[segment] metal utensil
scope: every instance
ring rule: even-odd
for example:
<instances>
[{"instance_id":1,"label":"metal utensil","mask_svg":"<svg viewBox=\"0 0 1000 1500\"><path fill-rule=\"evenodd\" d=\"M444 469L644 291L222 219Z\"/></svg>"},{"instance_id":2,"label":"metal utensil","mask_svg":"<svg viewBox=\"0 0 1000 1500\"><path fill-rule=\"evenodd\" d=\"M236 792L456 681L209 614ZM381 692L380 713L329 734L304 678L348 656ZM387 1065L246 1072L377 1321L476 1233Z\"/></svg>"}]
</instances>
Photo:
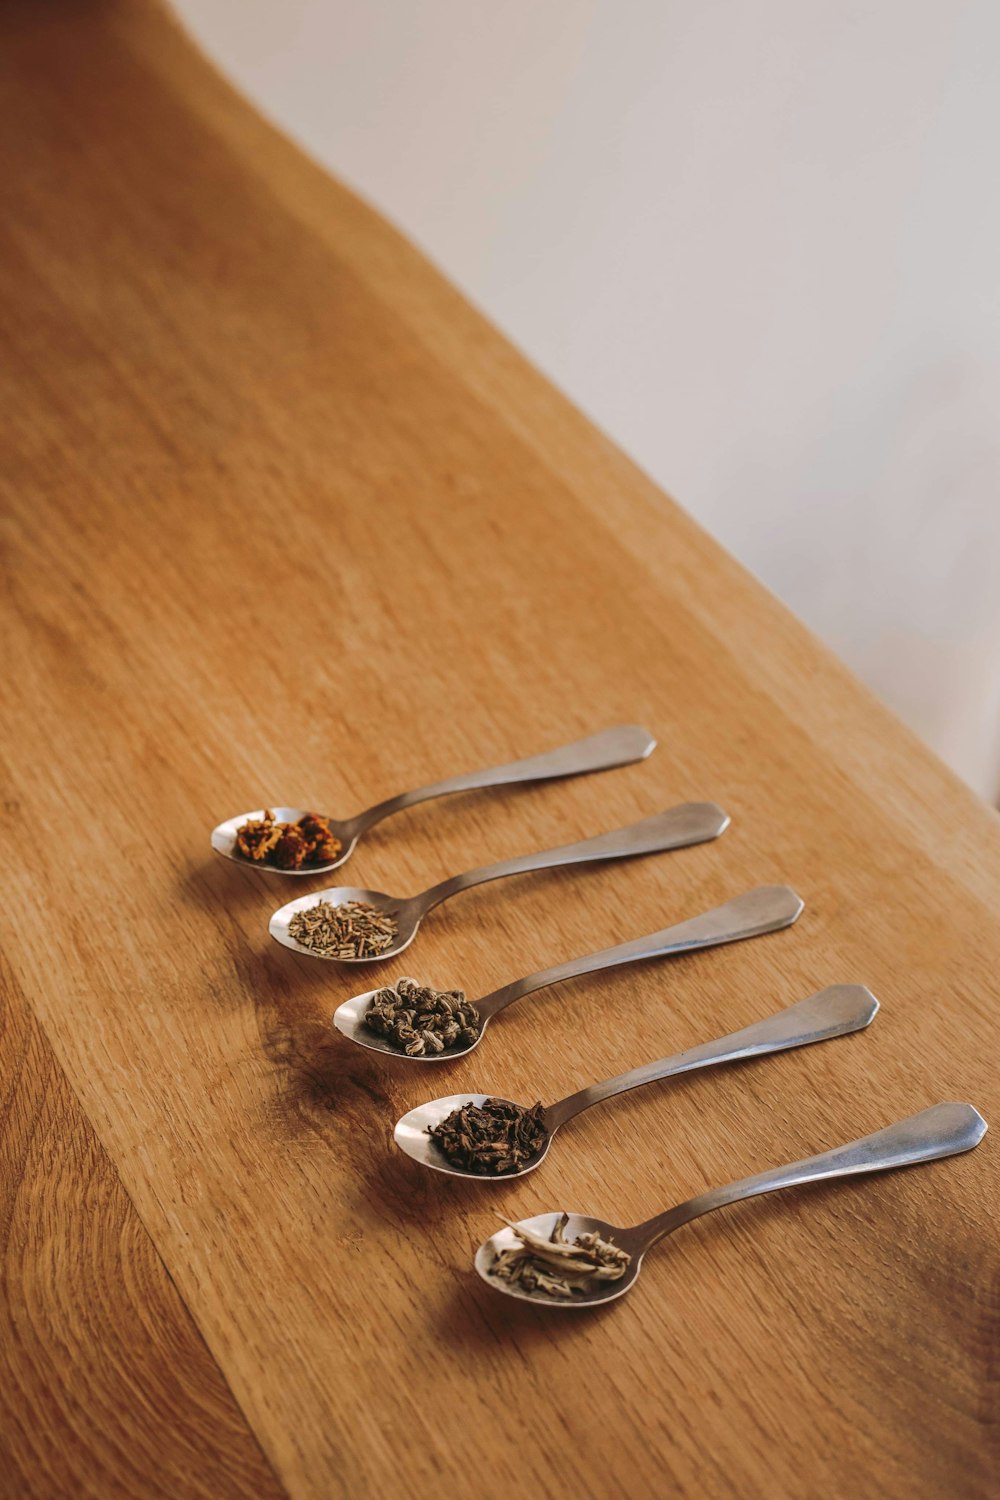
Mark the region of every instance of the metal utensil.
<instances>
[{"instance_id":1,"label":"metal utensil","mask_svg":"<svg viewBox=\"0 0 1000 1500\"><path fill-rule=\"evenodd\" d=\"M878 1001L863 985L836 985L825 989L750 1026L675 1055L652 1062L583 1089L544 1108L545 1139L534 1158L516 1170L485 1179L504 1182L535 1170L542 1163L558 1130L583 1111L623 1093L686 1072L780 1052L848 1034L869 1026L878 1009ZM407 1112L396 1124L393 1138L400 1148L421 1165L451 1175L484 1181L484 1175L451 1165L428 1132L463 1104L483 1105L491 1095L464 1093L436 1099Z\"/></svg>"},{"instance_id":2,"label":"metal utensil","mask_svg":"<svg viewBox=\"0 0 1000 1500\"><path fill-rule=\"evenodd\" d=\"M403 951L412 941L424 916L434 907L453 896L485 882L532 871L661 852L707 841L718 837L729 824L728 815L714 803L685 803L629 826L575 843L518 857L451 877L409 899L371 890L351 887L328 888L289 902L273 914L268 927L272 937L285 946L313 957L324 956L298 943L289 933L289 923L296 912L323 902L336 905L354 901L374 907L395 921L398 934L390 947L377 955L332 960L359 963L383 961Z\"/></svg>"},{"instance_id":3,"label":"metal utensil","mask_svg":"<svg viewBox=\"0 0 1000 1500\"><path fill-rule=\"evenodd\" d=\"M270 865L252 862L236 852L236 833L244 823L263 817L263 809L236 815L219 824L211 833L211 846L217 853L255 871L288 876L309 876L325 873L342 866L352 854L360 837L381 820L424 801L458 792L520 784L579 775L623 766L649 757L657 741L640 725L619 725L538 756L478 771L463 774L390 798L345 820L328 819L330 828L343 847L336 860L293 870L280 870ZM309 809L274 806L271 810L278 821L293 823L306 816Z\"/></svg>"},{"instance_id":4,"label":"metal utensil","mask_svg":"<svg viewBox=\"0 0 1000 1500\"><path fill-rule=\"evenodd\" d=\"M805 905L796 893L787 886L764 886L755 888L718 907L647 936L545 969L507 984L473 1002L480 1018L480 1031L475 1041L440 1054L408 1057L365 1026L364 1017L376 993L375 989L353 997L339 1006L332 1018L335 1028L358 1045L415 1063L448 1061L463 1056L478 1046L491 1020L506 1007L525 996L559 982L643 960L666 957L762 935L792 925Z\"/></svg>"},{"instance_id":5,"label":"metal utensil","mask_svg":"<svg viewBox=\"0 0 1000 1500\"><path fill-rule=\"evenodd\" d=\"M493 1290L542 1306L556 1308L592 1307L617 1299L630 1290L638 1278L645 1254L664 1237L704 1214L748 1198L802 1184L883 1171L935 1160L973 1149L988 1130L985 1119L967 1103L943 1103L924 1110L885 1129L829 1151L749 1177L702 1194L639 1225L623 1229L591 1216L570 1213L563 1232L567 1242L592 1232L624 1250L632 1258L620 1279L599 1281L591 1291L560 1299L498 1279L492 1272L498 1253L520 1243L511 1228L505 1228L482 1243L475 1257L475 1269ZM562 1215L547 1213L521 1221L521 1227L547 1240Z\"/></svg>"}]
</instances>

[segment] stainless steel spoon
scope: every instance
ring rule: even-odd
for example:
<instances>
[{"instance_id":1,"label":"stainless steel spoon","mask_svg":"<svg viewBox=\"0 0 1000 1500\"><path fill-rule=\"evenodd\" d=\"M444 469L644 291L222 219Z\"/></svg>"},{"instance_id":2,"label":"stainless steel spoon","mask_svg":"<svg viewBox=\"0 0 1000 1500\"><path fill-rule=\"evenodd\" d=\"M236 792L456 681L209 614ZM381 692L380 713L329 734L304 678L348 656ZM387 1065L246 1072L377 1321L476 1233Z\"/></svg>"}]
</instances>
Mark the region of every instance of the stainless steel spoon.
<instances>
[{"instance_id":1,"label":"stainless steel spoon","mask_svg":"<svg viewBox=\"0 0 1000 1500\"><path fill-rule=\"evenodd\" d=\"M234 816L219 824L211 833L211 846L217 853L255 871L288 876L309 876L325 873L342 866L349 859L360 837L375 824L392 815L424 801L462 791L506 786L578 775L623 766L649 757L657 742L641 725L619 725L546 753L504 765L459 775L388 799L345 820L328 819L330 827L343 846L336 860L295 870L279 870L269 865L250 861L236 851L236 832L245 822L262 818L261 809ZM308 809L275 806L271 809L279 821L294 822L307 815Z\"/></svg>"},{"instance_id":2,"label":"stainless steel spoon","mask_svg":"<svg viewBox=\"0 0 1000 1500\"><path fill-rule=\"evenodd\" d=\"M408 1112L395 1124L395 1144L421 1165L454 1176L502 1182L530 1173L542 1163L558 1130L584 1110L626 1092L683 1073L750 1058L764 1056L855 1032L868 1026L878 1010L878 1001L863 985L836 985L825 989L746 1028L672 1056L652 1062L586 1088L544 1108L545 1139L536 1156L516 1171L490 1176L452 1166L428 1132L463 1104L483 1105L491 1095L463 1093L433 1100Z\"/></svg>"},{"instance_id":3,"label":"stainless steel spoon","mask_svg":"<svg viewBox=\"0 0 1000 1500\"><path fill-rule=\"evenodd\" d=\"M492 1274L497 1253L520 1243L511 1228L505 1228L482 1243L475 1257L475 1269L493 1290L545 1307L562 1308L592 1307L617 1299L632 1288L638 1278L645 1254L665 1236L710 1211L765 1193L809 1183L895 1169L972 1150L986 1134L987 1124L977 1110L967 1103L942 1103L927 1109L889 1127L838 1148L783 1166L777 1167L702 1194L639 1225L623 1229L591 1216L570 1213L563 1237L572 1243L579 1235L596 1232L602 1240L609 1240L629 1254L631 1260L620 1279L600 1281L591 1291L563 1298L523 1289ZM562 1215L547 1213L521 1221L521 1227L547 1240Z\"/></svg>"},{"instance_id":4,"label":"stainless steel spoon","mask_svg":"<svg viewBox=\"0 0 1000 1500\"><path fill-rule=\"evenodd\" d=\"M473 1002L480 1018L480 1030L474 1042L437 1054L410 1058L364 1025L364 1017L377 990L371 990L343 1002L331 1018L336 1029L358 1045L414 1063L442 1062L464 1056L478 1046L491 1020L506 1007L525 996L559 982L643 960L667 957L770 933L793 924L805 905L796 893L787 886L764 886L755 888L718 907L647 936L540 971L510 983Z\"/></svg>"},{"instance_id":5,"label":"stainless steel spoon","mask_svg":"<svg viewBox=\"0 0 1000 1500\"><path fill-rule=\"evenodd\" d=\"M273 914L268 927L272 937L285 946L313 957L324 956L298 943L289 933L289 923L296 912L322 901L336 906L351 901L371 905L394 920L398 931L392 946L377 955L330 961L362 963L383 961L403 951L412 941L424 916L440 903L479 884L522 873L577 864L656 853L704 842L718 837L729 824L728 815L714 803L685 803L629 826L576 843L518 857L452 877L408 899L362 888L346 887L327 888L289 902Z\"/></svg>"}]
</instances>

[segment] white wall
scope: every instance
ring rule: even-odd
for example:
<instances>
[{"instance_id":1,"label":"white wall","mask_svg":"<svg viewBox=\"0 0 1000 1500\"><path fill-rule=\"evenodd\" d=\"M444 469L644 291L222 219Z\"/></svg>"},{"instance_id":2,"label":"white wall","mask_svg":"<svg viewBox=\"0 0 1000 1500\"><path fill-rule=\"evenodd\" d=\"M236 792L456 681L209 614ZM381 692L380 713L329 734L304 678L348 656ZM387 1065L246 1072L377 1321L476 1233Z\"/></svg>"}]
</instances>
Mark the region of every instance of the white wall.
<instances>
[{"instance_id":1,"label":"white wall","mask_svg":"<svg viewBox=\"0 0 1000 1500\"><path fill-rule=\"evenodd\" d=\"M1000 788L1000 199L1000 0L281 0L174 0L186 24L256 103L406 230L564 389L821 634L986 796Z\"/></svg>"}]
</instances>

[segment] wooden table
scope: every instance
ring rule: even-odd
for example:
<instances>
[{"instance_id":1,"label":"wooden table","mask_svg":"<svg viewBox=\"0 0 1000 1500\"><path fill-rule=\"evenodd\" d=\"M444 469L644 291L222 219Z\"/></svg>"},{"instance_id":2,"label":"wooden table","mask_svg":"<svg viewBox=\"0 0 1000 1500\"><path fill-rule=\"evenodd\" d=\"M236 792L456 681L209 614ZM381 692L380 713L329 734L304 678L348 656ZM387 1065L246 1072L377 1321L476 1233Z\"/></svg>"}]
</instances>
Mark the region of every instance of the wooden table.
<instances>
[{"instance_id":1,"label":"wooden table","mask_svg":"<svg viewBox=\"0 0 1000 1500\"><path fill-rule=\"evenodd\" d=\"M757 1496L983 1496L996 1492L998 1155L991 1136L975 1154L896 1175L764 1200L702 1220L652 1256L634 1295L600 1315L544 1316L491 1295L469 1271L472 1249L498 1221L565 1205L631 1223L711 1184L857 1136L941 1099L966 1098L997 1119L1000 842L998 820L878 706L818 644L556 393L387 226L260 121L146 0L15 0L2 8L2 396L4 989L2 1234L6 1325L0 1347L4 1494L14 1496ZM615 867L530 877L464 895L429 920L404 968L477 994L530 969L661 926L765 881L793 883L808 905L796 928L729 949L565 986L509 1013L475 1057L442 1072L385 1065L331 1033L329 1016L359 978L270 943L266 918L290 889L210 856L207 832L218 819L268 798L344 812L438 776L545 749L619 720L645 722L661 740L649 763L575 782L454 798L384 823L354 857L351 879L407 892L469 865L597 832L690 797L718 799L734 818L720 843ZM424 1176L390 1144L396 1116L444 1086L541 1099L740 1025L837 980L868 983L884 1007L871 1032L800 1053L647 1091L582 1118L524 1183L476 1186Z\"/></svg>"}]
</instances>

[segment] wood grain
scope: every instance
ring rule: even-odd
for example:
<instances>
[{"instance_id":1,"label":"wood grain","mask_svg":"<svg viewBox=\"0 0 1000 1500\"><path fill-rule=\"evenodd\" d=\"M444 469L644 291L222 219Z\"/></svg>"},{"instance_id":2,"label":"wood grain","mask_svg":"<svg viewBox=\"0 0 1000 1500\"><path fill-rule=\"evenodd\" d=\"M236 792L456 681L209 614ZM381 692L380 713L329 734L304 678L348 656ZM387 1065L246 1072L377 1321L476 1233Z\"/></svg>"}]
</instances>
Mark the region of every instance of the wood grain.
<instances>
[{"instance_id":1,"label":"wood grain","mask_svg":"<svg viewBox=\"0 0 1000 1500\"><path fill-rule=\"evenodd\" d=\"M149 1497L256 1495L268 1500L283 1493L235 1403L40 1031L8 973L3 975L0 1020L0 1166L0 1303L4 1333L0 1346L0 1493L15 1500L57 1496L103 1500L140 1495Z\"/></svg>"},{"instance_id":2,"label":"wood grain","mask_svg":"<svg viewBox=\"0 0 1000 1500\"><path fill-rule=\"evenodd\" d=\"M239 1427L217 1398L224 1378L290 1496L576 1494L987 1496L996 1484L998 1161L991 1136L973 1156L894 1176L762 1201L691 1227L651 1259L635 1294L598 1317L544 1318L493 1297L470 1274L471 1251L497 1221L563 1205L632 1222L707 1185L856 1136L942 1098L966 1098L997 1118L998 820L876 705L806 633L532 370L385 224L282 141L204 65L160 11L140 0L4 8L0 150L0 399L10 437L4 464L2 767L9 963L39 1028L218 1366L190 1361L188 1399L228 1443ZM469 893L428 918L404 969L475 994L533 968L663 925L767 880L794 883L808 910L792 931L687 960L566 986L511 1010L472 1059L441 1072L385 1066L331 1034L328 1015L359 981L268 944L265 921L289 888L209 858L206 832L219 818L270 799L343 812L437 776L541 750L621 719L647 723L662 743L646 765L517 794L474 794L402 815L372 833L351 864L351 879L406 893L471 864L612 827L690 796L720 800L734 824L719 844L597 871L542 874ZM884 1005L871 1032L794 1055L643 1092L575 1122L541 1171L517 1186L430 1181L390 1147L393 1120L433 1091L484 1090L543 1099L733 1027L840 980L868 982ZM216 1492L266 1491L245 1449ZM63 1241L52 1270L69 1287L77 1257ZM76 1208L84 1235L87 1173L77 1167ZM164 1440L181 1475L186 1438ZM53 1368L73 1363L53 1338Z\"/></svg>"}]
</instances>

